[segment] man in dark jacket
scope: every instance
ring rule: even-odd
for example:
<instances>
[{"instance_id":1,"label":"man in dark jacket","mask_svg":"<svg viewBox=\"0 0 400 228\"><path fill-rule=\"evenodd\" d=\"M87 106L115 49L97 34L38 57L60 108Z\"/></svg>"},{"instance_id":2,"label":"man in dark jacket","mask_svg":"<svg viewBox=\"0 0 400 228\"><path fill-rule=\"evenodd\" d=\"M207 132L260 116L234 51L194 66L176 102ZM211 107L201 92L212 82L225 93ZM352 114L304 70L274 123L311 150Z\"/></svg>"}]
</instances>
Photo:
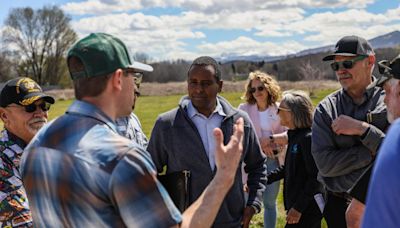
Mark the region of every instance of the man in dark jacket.
<instances>
[{"instance_id":1,"label":"man in dark jacket","mask_svg":"<svg viewBox=\"0 0 400 228\"><path fill-rule=\"evenodd\" d=\"M190 171L191 179L189 189L189 199L190 203L194 202L210 182L215 174L215 157L214 153L215 143L212 137L212 130L217 127L221 128L225 135L224 142L228 141L233 131L233 123L240 117L244 117L244 128L243 155L241 161L245 163L244 169L248 174L249 199L245 203L243 188L241 168L237 170L234 184L225 198L214 223L214 227L240 227L242 222L247 227L253 214L260 211L263 193L265 186L266 176L265 157L261 151L258 140L247 114L234 108L223 98L217 95L221 91L222 85L221 74L217 63L212 57L198 57L192 64L188 72L188 96L184 96L179 103L179 107L160 115L153 129L148 148L158 172L162 172L163 168L167 167L167 174L179 171L186 170Z\"/></svg>"},{"instance_id":2,"label":"man in dark jacket","mask_svg":"<svg viewBox=\"0 0 400 228\"><path fill-rule=\"evenodd\" d=\"M334 53L325 57L322 61L332 61L331 65L342 88L324 98L316 108L312 129L312 153L319 171L318 180L322 182L327 190L327 202L323 213L329 227L341 228L351 226L355 219L349 220L346 226L345 213L351 200L353 204L358 204L356 195L350 196L347 192L370 165L377 153L377 149L385 135L384 131L389 124L386 119L386 107L384 103L384 91L376 86L376 79L372 75L375 62L375 54L370 44L363 38L356 36L345 36L337 42Z\"/></svg>"}]
</instances>

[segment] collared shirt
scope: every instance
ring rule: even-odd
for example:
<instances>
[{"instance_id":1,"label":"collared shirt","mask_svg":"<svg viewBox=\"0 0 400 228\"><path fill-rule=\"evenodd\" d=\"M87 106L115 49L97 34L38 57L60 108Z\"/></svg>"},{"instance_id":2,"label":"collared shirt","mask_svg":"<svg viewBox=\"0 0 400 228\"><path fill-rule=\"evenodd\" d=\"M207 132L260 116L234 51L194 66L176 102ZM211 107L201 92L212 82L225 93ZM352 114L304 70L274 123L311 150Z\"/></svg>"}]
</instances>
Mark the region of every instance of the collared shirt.
<instances>
[{"instance_id":1,"label":"collared shirt","mask_svg":"<svg viewBox=\"0 0 400 228\"><path fill-rule=\"evenodd\" d=\"M0 134L0 227L32 227L32 219L25 190L22 184L20 173L20 161L25 143L20 139L6 130L3 130Z\"/></svg>"},{"instance_id":2,"label":"collared shirt","mask_svg":"<svg viewBox=\"0 0 400 228\"><path fill-rule=\"evenodd\" d=\"M144 149L147 148L148 142L148 140L142 129L141 123L140 122L137 116L132 112L129 116L118 118L116 121L116 123L118 131L121 135L130 139L144 148Z\"/></svg>"},{"instance_id":3,"label":"collared shirt","mask_svg":"<svg viewBox=\"0 0 400 228\"><path fill-rule=\"evenodd\" d=\"M210 166L213 171L215 167L215 142L213 134L213 128L219 128L223 119L226 115L224 112L220 103L217 98L217 104L215 109L208 118L202 114L198 112L191 102L189 104L187 110L188 115L191 119L195 125L200 135L209 160Z\"/></svg>"},{"instance_id":4,"label":"collared shirt","mask_svg":"<svg viewBox=\"0 0 400 228\"><path fill-rule=\"evenodd\" d=\"M66 113L41 129L27 147L21 161L21 173L30 202L35 227L168 227L181 222L181 214L175 206L165 190L156 178L156 171L150 156L144 149L126 138L119 135L115 123L97 107L82 101L75 101L69 108Z\"/></svg>"}]
</instances>

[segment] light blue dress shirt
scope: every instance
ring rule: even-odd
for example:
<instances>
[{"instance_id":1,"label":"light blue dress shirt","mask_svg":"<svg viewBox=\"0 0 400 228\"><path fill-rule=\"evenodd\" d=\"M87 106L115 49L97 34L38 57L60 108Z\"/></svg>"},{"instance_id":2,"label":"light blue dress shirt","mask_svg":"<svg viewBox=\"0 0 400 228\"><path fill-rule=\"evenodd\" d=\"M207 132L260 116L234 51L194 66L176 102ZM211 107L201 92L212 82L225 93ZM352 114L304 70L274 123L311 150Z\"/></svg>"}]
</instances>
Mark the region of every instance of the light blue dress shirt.
<instances>
[{"instance_id":1,"label":"light blue dress shirt","mask_svg":"<svg viewBox=\"0 0 400 228\"><path fill-rule=\"evenodd\" d=\"M226 115L221 105L217 98L217 104L215 109L208 118L204 115L198 112L191 102L189 104L187 110L188 115L195 125L200 135L209 160L209 163L212 170L214 170L215 166L215 142L213 134L213 129L220 127L223 119Z\"/></svg>"}]
</instances>

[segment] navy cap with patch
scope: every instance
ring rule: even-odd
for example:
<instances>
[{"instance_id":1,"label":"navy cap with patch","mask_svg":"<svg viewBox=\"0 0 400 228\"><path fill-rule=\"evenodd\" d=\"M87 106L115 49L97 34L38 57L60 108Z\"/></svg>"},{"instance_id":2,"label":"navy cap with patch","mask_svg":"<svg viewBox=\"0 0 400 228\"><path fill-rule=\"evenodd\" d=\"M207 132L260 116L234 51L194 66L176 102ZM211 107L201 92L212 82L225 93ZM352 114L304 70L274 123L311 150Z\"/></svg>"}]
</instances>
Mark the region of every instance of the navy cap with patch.
<instances>
[{"instance_id":1,"label":"navy cap with patch","mask_svg":"<svg viewBox=\"0 0 400 228\"><path fill-rule=\"evenodd\" d=\"M44 99L48 103L54 104L55 101L53 97L45 94L40 86L33 80L29 78L25 77L20 77L18 78L12 79L6 82L2 90L0 96L0 106L5 107L13 103L25 106L31 104L40 99Z\"/></svg>"}]
</instances>

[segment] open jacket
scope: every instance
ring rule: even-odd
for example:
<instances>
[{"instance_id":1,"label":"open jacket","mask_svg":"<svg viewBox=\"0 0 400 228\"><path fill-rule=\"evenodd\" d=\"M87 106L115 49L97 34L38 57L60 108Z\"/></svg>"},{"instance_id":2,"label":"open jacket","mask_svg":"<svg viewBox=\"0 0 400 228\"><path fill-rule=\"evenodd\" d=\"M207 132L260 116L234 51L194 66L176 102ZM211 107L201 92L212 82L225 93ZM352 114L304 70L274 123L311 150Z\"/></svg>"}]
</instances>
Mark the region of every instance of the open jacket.
<instances>
[{"instance_id":1,"label":"open jacket","mask_svg":"<svg viewBox=\"0 0 400 228\"><path fill-rule=\"evenodd\" d=\"M323 185L317 181L317 175L318 171L311 153L311 128L303 128L301 129L288 130L288 137L289 141L285 161L285 165L268 174L268 184L281 179L284 178L284 187L283 191L284 205L286 210L293 208L302 213L315 204L314 195L319 193L323 193Z\"/></svg>"},{"instance_id":2,"label":"open jacket","mask_svg":"<svg viewBox=\"0 0 400 228\"><path fill-rule=\"evenodd\" d=\"M153 129L149 143L148 150L157 168L158 172L162 172L165 165L168 173L185 170L190 170L191 174L190 195L189 200L192 204L201 194L214 177L215 173L211 168L199 133L195 125L189 117L186 110L190 100L187 96L182 98L178 107L159 116ZM222 121L221 128L224 134L224 143L227 144L233 132L233 126L236 120L240 117L244 117L244 129L243 152L242 158L236 174L234 183L223 202L215 220L214 227L240 227L240 225L245 205L250 205L261 209L262 195L265 188L266 174L265 157L261 151L257 137L247 114L240 110L235 109L223 98L218 95L218 99L226 115ZM245 164L244 169L249 175L247 184L250 190L248 202L244 202L244 196L241 170L240 168L243 161Z\"/></svg>"}]
</instances>

